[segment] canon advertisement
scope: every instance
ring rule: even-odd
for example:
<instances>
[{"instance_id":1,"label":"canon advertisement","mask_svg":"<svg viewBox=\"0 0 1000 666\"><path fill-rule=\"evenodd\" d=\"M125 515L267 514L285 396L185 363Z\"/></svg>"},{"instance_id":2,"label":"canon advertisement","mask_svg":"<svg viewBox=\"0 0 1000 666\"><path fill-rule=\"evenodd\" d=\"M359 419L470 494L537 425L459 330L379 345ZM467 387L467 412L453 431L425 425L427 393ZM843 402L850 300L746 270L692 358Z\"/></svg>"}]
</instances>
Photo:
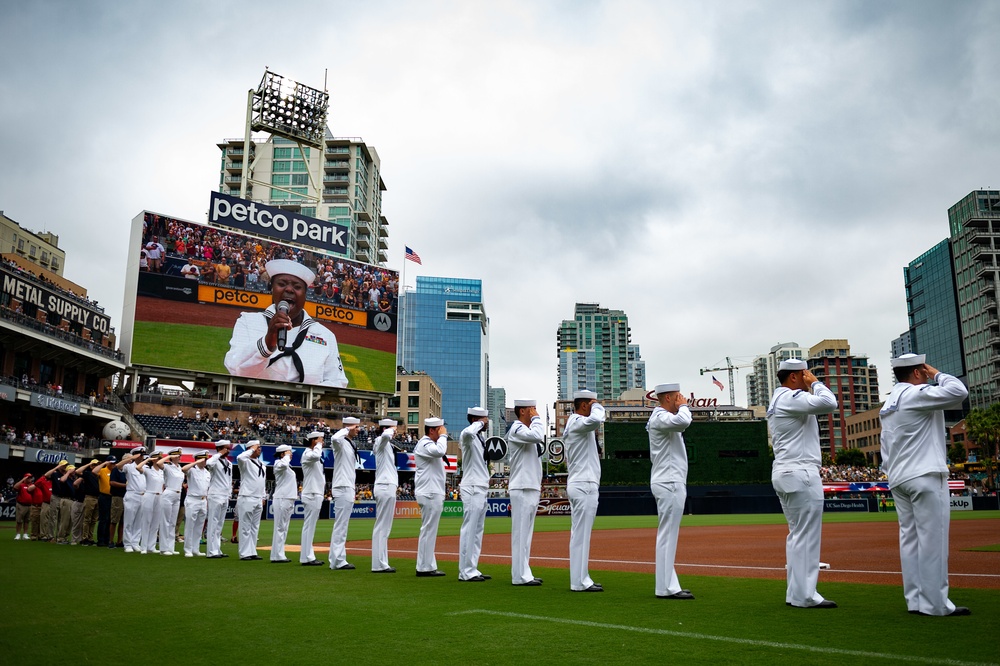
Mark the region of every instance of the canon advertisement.
<instances>
[{"instance_id":1,"label":"canon advertisement","mask_svg":"<svg viewBox=\"0 0 1000 666\"><path fill-rule=\"evenodd\" d=\"M122 341L131 365L144 365L326 387L392 393L395 388L398 272L349 260L323 251L314 251L145 211L134 219ZM319 235L318 243L336 241L338 233L319 231L295 231L294 219L288 218L292 232ZM256 207L253 218L260 224L262 207Z\"/></svg>"}]
</instances>

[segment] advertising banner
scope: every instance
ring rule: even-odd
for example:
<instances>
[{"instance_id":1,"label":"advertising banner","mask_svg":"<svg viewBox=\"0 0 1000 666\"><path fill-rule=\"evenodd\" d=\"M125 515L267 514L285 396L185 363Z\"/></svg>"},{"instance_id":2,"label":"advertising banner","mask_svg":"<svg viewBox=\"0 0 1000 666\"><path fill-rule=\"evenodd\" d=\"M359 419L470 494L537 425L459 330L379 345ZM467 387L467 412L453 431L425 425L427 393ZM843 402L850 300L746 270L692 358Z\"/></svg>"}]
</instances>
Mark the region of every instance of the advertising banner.
<instances>
[{"instance_id":1,"label":"advertising banner","mask_svg":"<svg viewBox=\"0 0 1000 666\"><path fill-rule=\"evenodd\" d=\"M398 272L329 254L329 249L306 250L257 237L147 212L134 219L132 252L143 257L132 264L125 284L136 285L134 295L127 293L121 342L131 364L234 376L260 380L388 393L395 391ZM304 292L288 290L266 273L266 264L277 259L296 261L314 278ZM288 339L286 350L268 349L264 344L274 312L281 301L288 303L290 316L300 324Z\"/></svg>"},{"instance_id":2,"label":"advertising banner","mask_svg":"<svg viewBox=\"0 0 1000 666\"><path fill-rule=\"evenodd\" d=\"M0 385L0 400L9 401L13 402L16 401L16 388L11 386L5 385Z\"/></svg>"},{"instance_id":3,"label":"advertising banner","mask_svg":"<svg viewBox=\"0 0 1000 666\"><path fill-rule=\"evenodd\" d=\"M76 454L44 449L26 447L24 450L24 462L35 462L54 465L58 464L61 460L65 460L70 464L76 464Z\"/></svg>"},{"instance_id":4,"label":"advertising banner","mask_svg":"<svg viewBox=\"0 0 1000 666\"><path fill-rule=\"evenodd\" d=\"M0 444L0 459L8 459L10 450L8 444Z\"/></svg>"},{"instance_id":5,"label":"advertising banner","mask_svg":"<svg viewBox=\"0 0 1000 666\"><path fill-rule=\"evenodd\" d=\"M30 304L49 315L98 332L105 336L111 329L110 317L78 301L42 286L27 278L19 275L17 271L5 265L0 265L0 276L4 293L24 304Z\"/></svg>"},{"instance_id":6,"label":"advertising banner","mask_svg":"<svg viewBox=\"0 0 1000 666\"><path fill-rule=\"evenodd\" d=\"M80 415L80 403L71 400L67 400L59 397L31 392L30 397L30 403L32 406L73 415Z\"/></svg>"},{"instance_id":7,"label":"advertising banner","mask_svg":"<svg viewBox=\"0 0 1000 666\"><path fill-rule=\"evenodd\" d=\"M16 521L16 501L12 499L8 501L0 502L0 521Z\"/></svg>"},{"instance_id":8,"label":"advertising banner","mask_svg":"<svg viewBox=\"0 0 1000 666\"><path fill-rule=\"evenodd\" d=\"M962 496L964 497L950 497L950 505L951 511L973 511L972 497Z\"/></svg>"},{"instance_id":9,"label":"advertising banner","mask_svg":"<svg viewBox=\"0 0 1000 666\"><path fill-rule=\"evenodd\" d=\"M826 499L824 502L824 512L869 512L869 505L867 499Z\"/></svg>"},{"instance_id":10,"label":"advertising banner","mask_svg":"<svg viewBox=\"0 0 1000 666\"><path fill-rule=\"evenodd\" d=\"M541 498L538 507L536 514L537 516L548 515L559 515L566 516L571 515L570 507L570 503L568 499L555 499Z\"/></svg>"},{"instance_id":11,"label":"advertising banner","mask_svg":"<svg viewBox=\"0 0 1000 666\"><path fill-rule=\"evenodd\" d=\"M210 223L233 228L254 235L263 236L287 243L295 243L312 247L321 251L344 255L347 251L346 241L349 229L345 226L303 215L297 212L277 208L216 192L211 192L209 219Z\"/></svg>"},{"instance_id":12,"label":"advertising banner","mask_svg":"<svg viewBox=\"0 0 1000 666\"><path fill-rule=\"evenodd\" d=\"M351 518L375 518L375 503L366 501L367 502L355 502L352 508ZM335 503L332 499L329 503L329 518L331 519L335 518Z\"/></svg>"},{"instance_id":13,"label":"advertising banner","mask_svg":"<svg viewBox=\"0 0 1000 666\"><path fill-rule=\"evenodd\" d=\"M506 517L510 517L510 501L508 497L504 497L500 498L487 498L487 517L498 517L502 516Z\"/></svg>"}]
</instances>

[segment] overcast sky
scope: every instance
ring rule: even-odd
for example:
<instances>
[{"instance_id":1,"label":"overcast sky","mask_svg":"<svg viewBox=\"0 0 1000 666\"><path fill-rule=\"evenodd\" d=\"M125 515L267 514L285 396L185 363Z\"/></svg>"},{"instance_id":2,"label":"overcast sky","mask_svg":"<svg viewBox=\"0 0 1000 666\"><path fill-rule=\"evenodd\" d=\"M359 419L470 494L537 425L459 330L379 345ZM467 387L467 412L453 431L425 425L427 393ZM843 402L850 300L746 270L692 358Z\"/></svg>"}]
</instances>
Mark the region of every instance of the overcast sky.
<instances>
[{"instance_id":1,"label":"overcast sky","mask_svg":"<svg viewBox=\"0 0 1000 666\"><path fill-rule=\"evenodd\" d=\"M481 278L491 325L491 385L506 387L508 397L556 398L556 329L580 301L625 310L647 366L648 383L675 381L701 397L725 397L698 368L748 361L780 342L844 338L879 367L883 395L890 387L889 344L907 328L902 267L948 235L947 209L974 188L999 187L1000 2L958 2L439 2L71 1L37 1L0 6L0 36L5 64L0 74L0 209L28 229L55 231L67 253L66 276L88 288L120 326L128 224L143 208L202 222L219 177L219 140L242 135L247 90L256 87L265 68L320 88L327 69L332 133L362 138L381 155L391 268L401 269L404 244L420 253L424 265L406 264L409 284L418 274ZM745 405L745 370L737 375L737 402Z\"/></svg>"}]
</instances>

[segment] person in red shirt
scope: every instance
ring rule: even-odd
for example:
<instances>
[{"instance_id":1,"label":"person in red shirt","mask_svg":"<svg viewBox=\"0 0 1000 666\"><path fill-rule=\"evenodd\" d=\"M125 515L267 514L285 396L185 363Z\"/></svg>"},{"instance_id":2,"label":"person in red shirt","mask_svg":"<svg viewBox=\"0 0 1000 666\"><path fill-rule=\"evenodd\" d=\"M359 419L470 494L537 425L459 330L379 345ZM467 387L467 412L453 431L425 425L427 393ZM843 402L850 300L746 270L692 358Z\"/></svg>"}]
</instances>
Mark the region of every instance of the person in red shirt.
<instances>
[{"instance_id":1,"label":"person in red shirt","mask_svg":"<svg viewBox=\"0 0 1000 666\"><path fill-rule=\"evenodd\" d=\"M31 506L29 515L30 533L30 540L37 541L40 537L40 522L41 510L43 502L44 493L42 489L36 481L33 485Z\"/></svg>"},{"instance_id":2,"label":"person in red shirt","mask_svg":"<svg viewBox=\"0 0 1000 666\"><path fill-rule=\"evenodd\" d=\"M17 492L15 522L15 540L28 540L29 536L28 532L31 507L33 499L32 495L35 488L33 481L33 475L30 473L26 473L21 480L14 484L14 488Z\"/></svg>"},{"instance_id":3,"label":"person in red shirt","mask_svg":"<svg viewBox=\"0 0 1000 666\"><path fill-rule=\"evenodd\" d=\"M47 541L51 540L50 506L52 495L52 486L48 472L38 478L35 482L35 486L42 494L42 499L40 509L40 525L38 539L43 541ZM56 470L54 469L50 473Z\"/></svg>"}]
</instances>

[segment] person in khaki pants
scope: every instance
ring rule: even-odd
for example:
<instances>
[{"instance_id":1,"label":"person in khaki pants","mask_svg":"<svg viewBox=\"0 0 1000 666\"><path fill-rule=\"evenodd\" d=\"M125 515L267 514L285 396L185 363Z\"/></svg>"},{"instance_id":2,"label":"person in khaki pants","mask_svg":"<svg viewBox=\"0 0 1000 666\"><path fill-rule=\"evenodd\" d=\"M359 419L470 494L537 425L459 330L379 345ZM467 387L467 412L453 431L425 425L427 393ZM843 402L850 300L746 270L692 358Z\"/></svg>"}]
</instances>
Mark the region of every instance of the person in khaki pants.
<instances>
[{"instance_id":1,"label":"person in khaki pants","mask_svg":"<svg viewBox=\"0 0 1000 666\"><path fill-rule=\"evenodd\" d=\"M76 467L68 464L64 469L64 473L58 480L60 484L59 509L58 508L56 543L62 545L68 544L71 530L71 516L74 503L73 499Z\"/></svg>"}]
</instances>

